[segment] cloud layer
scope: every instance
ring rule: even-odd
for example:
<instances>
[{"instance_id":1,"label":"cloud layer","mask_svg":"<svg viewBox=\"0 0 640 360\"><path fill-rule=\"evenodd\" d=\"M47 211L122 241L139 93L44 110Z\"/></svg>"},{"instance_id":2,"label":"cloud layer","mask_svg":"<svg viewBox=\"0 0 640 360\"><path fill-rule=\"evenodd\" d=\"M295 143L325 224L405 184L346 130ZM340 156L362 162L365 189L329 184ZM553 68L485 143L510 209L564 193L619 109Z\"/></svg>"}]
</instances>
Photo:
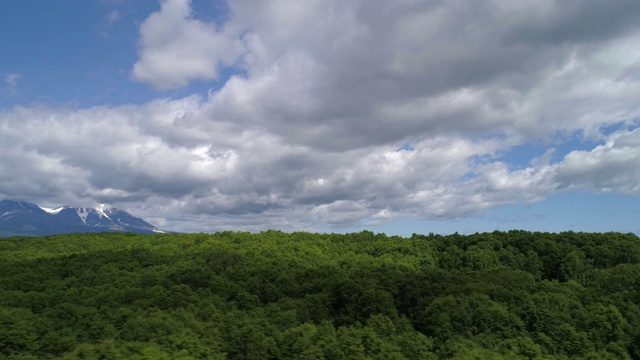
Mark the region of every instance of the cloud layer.
<instances>
[{"instance_id":1,"label":"cloud layer","mask_svg":"<svg viewBox=\"0 0 640 360\"><path fill-rule=\"evenodd\" d=\"M397 1L374 5L366 1L230 1L228 20L219 24L198 19L188 0L163 0L160 9L140 24L139 59L132 67L132 78L157 88L181 88L193 81L212 81L224 70L235 73L222 87L202 96L157 100L144 104L80 109L16 108L0 113L0 195L54 203L107 203L156 217L157 224L173 230L210 231L220 228L310 230L405 218L449 219L512 203L531 203L563 191L580 190L640 195L640 131L635 130L640 116L640 53L640 3L625 1L503 1ZM550 151L521 165L500 159L514 147L529 143L546 144ZM553 148L579 140L597 141L602 145L553 157Z\"/></svg>"}]
</instances>

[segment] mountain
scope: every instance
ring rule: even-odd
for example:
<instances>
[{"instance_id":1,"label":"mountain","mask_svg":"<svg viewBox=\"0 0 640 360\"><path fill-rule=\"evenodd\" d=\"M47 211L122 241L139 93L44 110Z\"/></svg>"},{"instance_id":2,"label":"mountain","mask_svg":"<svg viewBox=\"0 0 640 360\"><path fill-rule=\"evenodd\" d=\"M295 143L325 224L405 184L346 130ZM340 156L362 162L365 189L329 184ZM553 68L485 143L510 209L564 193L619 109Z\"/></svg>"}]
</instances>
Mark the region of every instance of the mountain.
<instances>
[{"instance_id":1,"label":"mountain","mask_svg":"<svg viewBox=\"0 0 640 360\"><path fill-rule=\"evenodd\" d=\"M164 232L140 218L135 217L125 211L116 208L106 209L84 208L76 208L65 206L52 209L40 207L38 205L20 201L6 200L0 200L0 236L39 236L78 232L84 233L91 232L131 232L152 234Z\"/></svg>"}]
</instances>

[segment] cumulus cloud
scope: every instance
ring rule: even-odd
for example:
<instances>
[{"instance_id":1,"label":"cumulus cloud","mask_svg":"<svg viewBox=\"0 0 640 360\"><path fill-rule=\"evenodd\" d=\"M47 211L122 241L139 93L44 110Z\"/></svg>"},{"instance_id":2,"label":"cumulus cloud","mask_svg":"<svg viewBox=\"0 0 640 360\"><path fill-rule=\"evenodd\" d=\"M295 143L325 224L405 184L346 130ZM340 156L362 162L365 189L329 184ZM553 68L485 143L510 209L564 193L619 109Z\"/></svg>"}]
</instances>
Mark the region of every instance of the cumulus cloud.
<instances>
[{"instance_id":1,"label":"cumulus cloud","mask_svg":"<svg viewBox=\"0 0 640 360\"><path fill-rule=\"evenodd\" d=\"M92 201L116 205L152 217L173 230L212 231L222 228L258 230L266 228L317 230L401 218L450 219L513 203L531 203L560 192L578 189L639 195L640 136L638 130L640 86L640 28L635 21L640 5L626 1L592 2L574 0L509 2L499 1L395 1L373 5L367 1L229 1L229 15L223 24L198 19L187 0L162 0L160 10L150 15L140 26L139 57L133 68L134 78L157 88L185 87L191 82L216 79L222 66L232 66L238 70L223 86L206 95L157 100L144 104L81 109L17 108L0 114L0 143L5 155L0 159L0 195L13 197L27 194L50 203ZM554 162L550 152L525 164L512 164L500 156L517 146L533 142L559 146L566 140L587 139L601 143L589 150L571 151ZM612 134L607 129L613 124L624 129Z\"/></svg>"},{"instance_id":2,"label":"cumulus cloud","mask_svg":"<svg viewBox=\"0 0 640 360\"><path fill-rule=\"evenodd\" d=\"M193 18L189 0L162 0L160 11L154 13L143 22L140 28L140 58L133 68L133 77L142 82L148 83L158 88L184 87L191 80L197 79L210 80L217 78L219 66L231 65L240 53L239 41L216 29L215 24L208 24Z\"/></svg>"},{"instance_id":3,"label":"cumulus cloud","mask_svg":"<svg viewBox=\"0 0 640 360\"><path fill-rule=\"evenodd\" d=\"M640 154L640 130L636 129L631 131L621 131L608 136L604 144L587 151L571 151L555 168L555 179L561 188L577 189L604 192L614 191L634 195L640 195Z\"/></svg>"},{"instance_id":4,"label":"cumulus cloud","mask_svg":"<svg viewBox=\"0 0 640 360\"><path fill-rule=\"evenodd\" d=\"M476 136L506 132L529 139L553 135L561 131L581 131L594 135L602 125L633 118L639 111L635 100L640 90L637 79L623 76L636 68L640 57L637 31L627 14L637 9L626 2L615 2L607 12L608 16L619 16L623 24L596 23L609 37L556 33L543 31L549 22L560 28L563 20L585 21L600 7L584 2L572 2L572 7L556 2L524 2L525 9L496 2L399 2L373 7L364 2L307 2L288 7L288 2L275 1L259 3L236 1L230 4L232 16L225 28L245 29L242 39L246 51L240 63L248 76L232 78L213 100L217 110L227 118L240 123L260 121L264 129L302 144L341 150L400 141L415 134L464 132Z\"/></svg>"}]
</instances>

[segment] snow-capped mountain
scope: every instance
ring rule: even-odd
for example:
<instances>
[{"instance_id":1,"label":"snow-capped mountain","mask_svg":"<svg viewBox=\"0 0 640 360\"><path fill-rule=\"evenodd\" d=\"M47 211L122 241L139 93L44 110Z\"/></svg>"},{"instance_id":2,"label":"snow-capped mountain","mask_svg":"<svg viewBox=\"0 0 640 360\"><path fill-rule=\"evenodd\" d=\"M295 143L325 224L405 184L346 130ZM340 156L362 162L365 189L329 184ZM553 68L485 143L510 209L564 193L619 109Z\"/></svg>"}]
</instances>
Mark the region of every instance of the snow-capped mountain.
<instances>
[{"instance_id":1,"label":"snow-capped mountain","mask_svg":"<svg viewBox=\"0 0 640 360\"><path fill-rule=\"evenodd\" d=\"M52 209L40 207L38 205L20 201L0 200L0 236L12 236L17 235L34 236L51 235L76 232L116 232L163 233L159 229L139 218L133 216L125 211L114 208L106 209L84 208L76 208L65 206Z\"/></svg>"}]
</instances>

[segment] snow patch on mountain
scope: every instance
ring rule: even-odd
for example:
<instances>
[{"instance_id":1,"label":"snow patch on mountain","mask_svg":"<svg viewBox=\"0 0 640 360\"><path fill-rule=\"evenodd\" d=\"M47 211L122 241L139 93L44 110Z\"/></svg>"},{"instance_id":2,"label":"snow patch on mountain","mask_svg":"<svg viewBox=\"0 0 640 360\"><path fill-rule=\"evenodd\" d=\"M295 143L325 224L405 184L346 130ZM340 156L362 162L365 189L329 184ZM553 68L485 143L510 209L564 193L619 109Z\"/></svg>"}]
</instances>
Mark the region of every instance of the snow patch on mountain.
<instances>
[{"instance_id":1,"label":"snow patch on mountain","mask_svg":"<svg viewBox=\"0 0 640 360\"><path fill-rule=\"evenodd\" d=\"M101 208L99 208L95 209L95 210L100 217L102 218L103 216L110 220L112 219L105 213L105 212L102 207L105 205L101 205Z\"/></svg>"},{"instance_id":2,"label":"snow patch on mountain","mask_svg":"<svg viewBox=\"0 0 640 360\"><path fill-rule=\"evenodd\" d=\"M87 209L83 208L77 208L76 211L78 215L85 225L86 223L87 225L87 219L88 213Z\"/></svg>"}]
</instances>

